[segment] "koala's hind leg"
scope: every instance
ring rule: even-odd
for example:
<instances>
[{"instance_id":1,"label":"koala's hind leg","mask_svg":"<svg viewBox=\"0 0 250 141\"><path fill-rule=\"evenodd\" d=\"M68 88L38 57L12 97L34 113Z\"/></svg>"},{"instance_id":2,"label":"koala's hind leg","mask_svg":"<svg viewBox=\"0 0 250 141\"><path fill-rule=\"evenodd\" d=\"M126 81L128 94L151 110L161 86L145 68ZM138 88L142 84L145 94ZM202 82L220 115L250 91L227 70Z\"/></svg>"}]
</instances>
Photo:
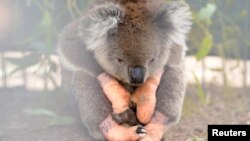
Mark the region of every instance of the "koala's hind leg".
<instances>
[{"instance_id":1,"label":"koala's hind leg","mask_svg":"<svg viewBox=\"0 0 250 141\"><path fill-rule=\"evenodd\" d=\"M108 100L103 93L101 88L100 85L95 77L89 75L83 71L78 71L73 74L72 79L72 92L75 97L76 100L77 98L77 103L81 119L83 124L86 128L91 136L96 140L100 141L101 140L105 140L102 134L99 129L99 125L101 124L104 119L106 119L111 112L112 110L110 102Z\"/></svg>"}]
</instances>

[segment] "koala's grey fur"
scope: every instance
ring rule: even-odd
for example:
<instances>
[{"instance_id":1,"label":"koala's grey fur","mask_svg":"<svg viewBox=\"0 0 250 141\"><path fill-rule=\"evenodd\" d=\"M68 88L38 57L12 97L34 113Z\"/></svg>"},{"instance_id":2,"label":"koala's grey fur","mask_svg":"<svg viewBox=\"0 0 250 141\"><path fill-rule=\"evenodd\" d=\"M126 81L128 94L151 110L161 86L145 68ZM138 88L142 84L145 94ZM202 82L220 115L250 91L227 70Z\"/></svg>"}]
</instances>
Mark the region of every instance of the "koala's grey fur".
<instances>
[{"instance_id":1,"label":"koala's grey fur","mask_svg":"<svg viewBox=\"0 0 250 141\"><path fill-rule=\"evenodd\" d=\"M99 124L112 112L111 103L104 95L96 77L99 73L106 72L124 83L128 84L127 66L138 64L145 66L147 71L146 78L151 75L159 68L164 68L164 73L162 77L160 85L157 91L157 102L156 109L169 118L167 126L177 122L180 118L186 83L185 80L185 73L183 65L184 57L186 49L186 35L189 31L191 27L191 15L188 7L185 3L178 1L167 3L163 0L98 0L93 2L89 9L78 19L74 21L66 27L62 33L60 40L58 53L63 67L62 71L63 85L69 93L71 93L76 100L82 121L91 136L96 140L105 140L99 130ZM119 64L116 59L120 57L123 57L125 64ZM152 59L156 59L154 63L150 63Z\"/></svg>"}]
</instances>

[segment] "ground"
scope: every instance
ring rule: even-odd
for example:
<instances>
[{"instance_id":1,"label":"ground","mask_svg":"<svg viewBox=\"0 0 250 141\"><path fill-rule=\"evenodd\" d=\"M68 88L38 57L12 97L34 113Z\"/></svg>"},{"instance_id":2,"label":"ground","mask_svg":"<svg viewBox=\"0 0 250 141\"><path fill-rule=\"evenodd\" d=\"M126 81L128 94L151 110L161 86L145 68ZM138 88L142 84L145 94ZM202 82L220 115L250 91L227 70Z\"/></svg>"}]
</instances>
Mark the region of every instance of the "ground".
<instances>
[{"instance_id":1,"label":"ground","mask_svg":"<svg viewBox=\"0 0 250 141\"><path fill-rule=\"evenodd\" d=\"M80 120L75 111L72 110L69 105L65 96L59 91L48 92L28 91L23 88L14 88L12 89L0 89L0 140L3 141L68 141L88 141L92 139L84 137L86 132L80 122ZM207 101L208 103L202 101L198 98L196 90L194 86L188 86L187 93L183 110L183 115L179 123L175 126L169 128L167 137L169 141L205 141L207 137L207 124L250 124L250 96L249 92L250 88L243 89L229 88L225 89L211 85L207 85L207 92L209 95ZM70 119L62 120L55 120L57 124L49 124L57 117L63 118L66 117L70 117ZM46 110L41 111L41 108L46 109ZM71 122L73 118L75 122Z\"/></svg>"}]
</instances>

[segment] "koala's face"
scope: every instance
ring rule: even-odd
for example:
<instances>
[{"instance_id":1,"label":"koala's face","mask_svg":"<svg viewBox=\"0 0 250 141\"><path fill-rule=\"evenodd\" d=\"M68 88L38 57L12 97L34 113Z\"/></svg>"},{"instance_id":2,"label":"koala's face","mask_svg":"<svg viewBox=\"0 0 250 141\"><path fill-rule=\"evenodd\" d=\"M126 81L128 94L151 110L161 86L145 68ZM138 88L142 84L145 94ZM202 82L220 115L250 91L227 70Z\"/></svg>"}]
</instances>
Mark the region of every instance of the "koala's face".
<instances>
[{"instance_id":1,"label":"koala's face","mask_svg":"<svg viewBox=\"0 0 250 141\"><path fill-rule=\"evenodd\" d=\"M170 20L178 22L183 14L180 16L176 14L177 18L167 14L172 14L171 9L173 11L176 5L170 6L169 4L169 12L166 5L163 9L156 12L150 11L149 8L142 4L132 3L122 6L112 3L108 4L105 4L98 6L92 10L88 16L83 19L80 29L80 34L83 39L85 44L89 50L93 51L98 62L106 72L120 80L131 85L138 85L143 84L145 80L159 69L163 68L169 57L171 47L171 43L176 39L169 34L175 35L177 39L176 42L180 42L184 41L185 36L181 35L188 31L179 30L175 32L176 28ZM185 21L184 24L177 23L185 29Z\"/></svg>"},{"instance_id":2,"label":"koala's face","mask_svg":"<svg viewBox=\"0 0 250 141\"><path fill-rule=\"evenodd\" d=\"M114 35L110 35L107 40L106 46L104 48L100 48L95 52L96 58L98 61L107 72L118 79L131 85L138 85L142 84L147 78L157 70L163 67L166 62L169 55L169 50L163 47L160 41L154 33L153 25L148 24L147 26L146 24L140 29L137 28L135 33L131 28L131 24L122 23L118 25L118 30Z\"/></svg>"}]
</instances>

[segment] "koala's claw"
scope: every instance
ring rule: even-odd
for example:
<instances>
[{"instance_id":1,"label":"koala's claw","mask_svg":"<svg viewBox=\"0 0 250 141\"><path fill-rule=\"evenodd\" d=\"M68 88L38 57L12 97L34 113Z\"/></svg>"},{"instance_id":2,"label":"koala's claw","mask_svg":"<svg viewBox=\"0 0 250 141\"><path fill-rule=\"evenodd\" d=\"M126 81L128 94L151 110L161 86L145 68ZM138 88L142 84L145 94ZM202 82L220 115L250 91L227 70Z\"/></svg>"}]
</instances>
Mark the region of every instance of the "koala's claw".
<instances>
[{"instance_id":1,"label":"koala's claw","mask_svg":"<svg viewBox=\"0 0 250 141\"><path fill-rule=\"evenodd\" d=\"M142 126L139 126L136 131L137 134L146 134L147 133L146 129Z\"/></svg>"},{"instance_id":2,"label":"koala's claw","mask_svg":"<svg viewBox=\"0 0 250 141\"><path fill-rule=\"evenodd\" d=\"M121 125L122 124L127 124L131 126L134 126L139 124L138 120L137 119L136 115L134 111L130 109L127 110L119 114L111 113L113 114L111 114L114 121L116 121L116 123Z\"/></svg>"}]
</instances>

